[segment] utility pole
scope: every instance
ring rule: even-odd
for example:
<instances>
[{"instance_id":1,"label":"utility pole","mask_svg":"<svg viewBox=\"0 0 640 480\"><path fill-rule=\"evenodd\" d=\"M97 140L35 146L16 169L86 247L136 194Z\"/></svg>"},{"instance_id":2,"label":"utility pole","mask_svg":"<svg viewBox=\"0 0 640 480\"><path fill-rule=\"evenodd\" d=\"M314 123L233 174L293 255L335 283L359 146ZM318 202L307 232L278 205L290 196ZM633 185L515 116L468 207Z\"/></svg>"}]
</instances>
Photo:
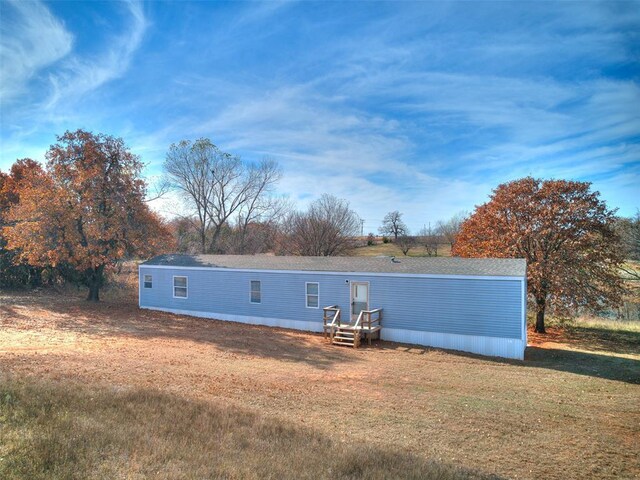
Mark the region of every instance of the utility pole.
<instances>
[{"instance_id":1,"label":"utility pole","mask_svg":"<svg viewBox=\"0 0 640 480\"><path fill-rule=\"evenodd\" d=\"M364 236L364 226L365 220L363 219L359 220L361 221L361 236Z\"/></svg>"}]
</instances>

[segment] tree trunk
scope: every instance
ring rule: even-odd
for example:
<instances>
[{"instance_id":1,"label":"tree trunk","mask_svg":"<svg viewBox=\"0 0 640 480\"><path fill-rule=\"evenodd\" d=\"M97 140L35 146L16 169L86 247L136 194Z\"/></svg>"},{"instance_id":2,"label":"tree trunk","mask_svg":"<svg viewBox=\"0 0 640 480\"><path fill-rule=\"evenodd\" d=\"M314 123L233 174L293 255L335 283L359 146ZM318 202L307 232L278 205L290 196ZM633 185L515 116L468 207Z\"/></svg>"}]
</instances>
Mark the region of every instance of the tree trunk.
<instances>
[{"instance_id":1,"label":"tree trunk","mask_svg":"<svg viewBox=\"0 0 640 480\"><path fill-rule=\"evenodd\" d=\"M104 283L104 272L105 266L101 264L100 266L89 269L85 271L85 275L86 275L84 283L88 286L89 290L87 298L87 301L98 302L99 300L99 291L101 287Z\"/></svg>"},{"instance_id":2,"label":"tree trunk","mask_svg":"<svg viewBox=\"0 0 640 480\"><path fill-rule=\"evenodd\" d=\"M207 253L206 236L206 230L202 230L200 233L201 239L201 252L202 254L206 254Z\"/></svg>"},{"instance_id":3,"label":"tree trunk","mask_svg":"<svg viewBox=\"0 0 640 480\"><path fill-rule=\"evenodd\" d=\"M89 290L87 298L87 301L98 302L99 300L99 289L100 287L96 284L90 284L89 286Z\"/></svg>"},{"instance_id":4,"label":"tree trunk","mask_svg":"<svg viewBox=\"0 0 640 480\"><path fill-rule=\"evenodd\" d=\"M246 228L241 231L240 237L238 253L242 255L244 255L245 254L246 244L245 245L246 237Z\"/></svg>"},{"instance_id":5,"label":"tree trunk","mask_svg":"<svg viewBox=\"0 0 640 480\"><path fill-rule=\"evenodd\" d=\"M534 331L537 333L546 333L545 329L544 320L546 304L546 300L537 300L537 309L535 329Z\"/></svg>"},{"instance_id":6,"label":"tree trunk","mask_svg":"<svg viewBox=\"0 0 640 480\"><path fill-rule=\"evenodd\" d=\"M214 254L218 253L218 241L220 236L222 232L222 225L221 225L214 227L214 231L209 246L209 251L208 253Z\"/></svg>"}]
</instances>

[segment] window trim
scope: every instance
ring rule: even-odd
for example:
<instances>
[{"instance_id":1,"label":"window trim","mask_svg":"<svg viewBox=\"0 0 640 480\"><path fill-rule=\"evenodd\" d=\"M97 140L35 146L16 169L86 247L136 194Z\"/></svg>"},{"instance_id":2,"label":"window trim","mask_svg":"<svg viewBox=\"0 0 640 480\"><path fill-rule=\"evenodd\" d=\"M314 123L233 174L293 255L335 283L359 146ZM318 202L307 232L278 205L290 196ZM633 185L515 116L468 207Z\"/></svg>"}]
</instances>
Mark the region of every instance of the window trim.
<instances>
[{"instance_id":1,"label":"window trim","mask_svg":"<svg viewBox=\"0 0 640 480\"><path fill-rule=\"evenodd\" d=\"M320 282L305 282L305 304L306 308L313 309L319 309L320 301ZM309 284L313 284L317 285L317 294L309 294L308 291L308 286ZM313 296L317 297L317 306L309 306L309 304L308 300L309 296Z\"/></svg>"},{"instance_id":2,"label":"window trim","mask_svg":"<svg viewBox=\"0 0 640 480\"><path fill-rule=\"evenodd\" d=\"M251 304L261 304L262 294L261 284L261 280L250 280L249 299ZM254 281L258 283L259 288L257 291L259 294L259 301L255 302L254 300L253 302L253 295L254 291L253 289L253 285Z\"/></svg>"},{"instance_id":3,"label":"window trim","mask_svg":"<svg viewBox=\"0 0 640 480\"><path fill-rule=\"evenodd\" d=\"M187 299L188 297L188 276L182 275L173 275L172 287L173 293L173 298L183 299ZM175 281L176 278L184 278L185 280L185 287L176 287L179 288L185 288L186 294L183 298L183 296L176 296L175 291L176 288Z\"/></svg>"},{"instance_id":4,"label":"window trim","mask_svg":"<svg viewBox=\"0 0 640 480\"><path fill-rule=\"evenodd\" d=\"M146 289L152 289L153 287L153 275L151 274L143 274L143 288ZM147 277L151 278L149 279L151 280L147 281ZM147 287L147 282L150 285L148 286Z\"/></svg>"}]
</instances>

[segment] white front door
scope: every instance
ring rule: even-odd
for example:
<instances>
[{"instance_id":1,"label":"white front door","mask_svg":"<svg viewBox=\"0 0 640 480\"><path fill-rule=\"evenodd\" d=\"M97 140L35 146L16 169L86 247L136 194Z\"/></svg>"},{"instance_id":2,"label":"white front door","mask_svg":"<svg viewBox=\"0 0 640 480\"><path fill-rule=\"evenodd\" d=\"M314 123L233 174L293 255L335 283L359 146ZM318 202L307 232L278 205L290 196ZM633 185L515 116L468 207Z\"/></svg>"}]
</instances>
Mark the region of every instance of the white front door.
<instances>
[{"instance_id":1,"label":"white front door","mask_svg":"<svg viewBox=\"0 0 640 480\"><path fill-rule=\"evenodd\" d=\"M352 321L355 321L362 310L369 310L369 284L364 282L351 282L351 317Z\"/></svg>"}]
</instances>

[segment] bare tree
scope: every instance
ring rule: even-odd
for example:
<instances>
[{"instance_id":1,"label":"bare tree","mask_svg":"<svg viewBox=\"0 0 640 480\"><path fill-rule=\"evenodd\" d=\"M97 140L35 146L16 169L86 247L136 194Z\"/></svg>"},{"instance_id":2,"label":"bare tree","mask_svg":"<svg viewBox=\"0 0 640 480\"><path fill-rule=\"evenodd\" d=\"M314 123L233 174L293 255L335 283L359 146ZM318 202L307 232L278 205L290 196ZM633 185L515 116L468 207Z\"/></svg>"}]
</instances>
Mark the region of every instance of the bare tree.
<instances>
[{"instance_id":1,"label":"bare tree","mask_svg":"<svg viewBox=\"0 0 640 480\"><path fill-rule=\"evenodd\" d=\"M238 215L237 221L234 225L237 236L236 244L233 249L235 253L241 254L250 253L257 253L263 250L256 242L258 237L262 237L268 233L270 238L274 229L278 229L283 220L292 212L293 207L290 201L285 197L270 196L265 199L262 208L265 210L260 214L253 214L248 211Z\"/></svg>"},{"instance_id":2,"label":"bare tree","mask_svg":"<svg viewBox=\"0 0 640 480\"><path fill-rule=\"evenodd\" d=\"M292 211L292 204L287 198L276 196L273 191L276 184L281 177L281 171L277 163L273 160L265 158L260 164L254 167L252 183L252 189L249 193L247 200L240 208L237 215L236 224L240 234L238 252L241 254L245 253L248 227L254 223L278 223Z\"/></svg>"},{"instance_id":3,"label":"bare tree","mask_svg":"<svg viewBox=\"0 0 640 480\"><path fill-rule=\"evenodd\" d=\"M214 197L214 158L220 151L207 139L199 139L194 142L184 140L170 146L164 164L164 170L173 187L179 190L182 194L189 211L189 220L198 233L201 253L206 253L207 245L207 232L210 222L210 212Z\"/></svg>"},{"instance_id":4,"label":"bare tree","mask_svg":"<svg viewBox=\"0 0 640 480\"><path fill-rule=\"evenodd\" d=\"M248 166L243 163L239 157L223 152L214 157L213 174L213 200L210 205L209 214L210 225L212 232L208 249L208 253L219 253L218 241L223 229L232 216L239 211L250 199L256 188L255 184L258 180L254 165Z\"/></svg>"},{"instance_id":5,"label":"bare tree","mask_svg":"<svg viewBox=\"0 0 640 480\"><path fill-rule=\"evenodd\" d=\"M415 237L408 235L400 235L397 240L396 243L399 247L404 255L406 256L410 250L416 246L416 241Z\"/></svg>"},{"instance_id":6,"label":"bare tree","mask_svg":"<svg viewBox=\"0 0 640 480\"><path fill-rule=\"evenodd\" d=\"M275 161L266 158L257 164L245 163L237 156L221 151L209 139L203 138L193 142L185 140L170 146L164 165L166 174L173 186L183 193L183 197L190 213L188 217L198 233L201 253L214 253L220 251L219 242L221 234L236 215L236 225L242 225L241 229L246 233L247 225L264 215L278 203L270 200L275 185L281 177L281 173Z\"/></svg>"},{"instance_id":7,"label":"bare tree","mask_svg":"<svg viewBox=\"0 0 640 480\"><path fill-rule=\"evenodd\" d=\"M433 229L429 223L429 227L424 227L420 230L419 235L419 240L425 248L428 256L438 256L438 250L441 239L441 235L437 229Z\"/></svg>"},{"instance_id":8,"label":"bare tree","mask_svg":"<svg viewBox=\"0 0 640 480\"><path fill-rule=\"evenodd\" d=\"M344 254L354 246L354 239L359 233L361 224L358 215L350 209L348 202L331 195L323 194L320 198L312 203L307 212L296 212L291 214L285 223L287 230L285 250L289 253L308 256L331 256Z\"/></svg>"},{"instance_id":9,"label":"bare tree","mask_svg":"<svg viewBox=\"0 0 640 480\"><path fill-rule=\"evenodd\" d=\"M161 176L160 178L156 178L154 181L150 181L151 185L150 192L148 189L145 196L145 202L149 203L150 202L163 198L171 189L171 183L166 176Z\"/></svg>"},{"instance_id":10,"label":"bare tree","mask_svg":"<svg viewBox=\"0 0 640 480\"><path fill-rule=\"evenodd\" d=\"M461 212L446 221L438 221L436 225L436 229L445 240L450 244L451 248L455 245L456 238L460 231L462 225L465 220L469 215L465 212Z\"/></svg>"},{"instance_id":11,"label":"bare tree","mask_svg":"<svg viewBox=\"0 0 640 480\"><path fill-rule=\"evenodd\" d=\"M171 220L170 219L168 226L174 238L176 246L176 251L180 253L187 253L192 254L200 252L200 244L197 232L193 227L191 219L183 217L177 217Z\"/></svg>"},{"instance_id":12,"label":"bare tree","mask_svg":"<svg viewBox=\"0 0 640 480\"><path fill-rule=\"evenodd\" d=\"M402 220L402 216L403 214L398 211L393 211L386 214L383 220L382 226L379 228L379 232L384 235L392 235L397 242L398 237L404 235L408 235L408 229L406 225Z\"/></svg>"},{"instance_id":13,"label":"bare tree","mask_svg":"<svg viewBox=\"0 0 640 480\"><path fill-rule=\"evenodd\" d=\"M628 218L618 218L616 222L616 230L619 234L621 238L623 250L626 258L637 261L640 260L640 210L637 210L635 216Z\"/></svg>"}]
</instances>

